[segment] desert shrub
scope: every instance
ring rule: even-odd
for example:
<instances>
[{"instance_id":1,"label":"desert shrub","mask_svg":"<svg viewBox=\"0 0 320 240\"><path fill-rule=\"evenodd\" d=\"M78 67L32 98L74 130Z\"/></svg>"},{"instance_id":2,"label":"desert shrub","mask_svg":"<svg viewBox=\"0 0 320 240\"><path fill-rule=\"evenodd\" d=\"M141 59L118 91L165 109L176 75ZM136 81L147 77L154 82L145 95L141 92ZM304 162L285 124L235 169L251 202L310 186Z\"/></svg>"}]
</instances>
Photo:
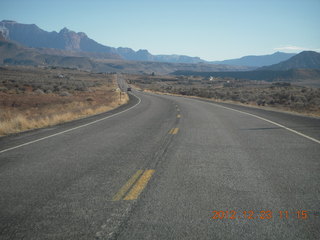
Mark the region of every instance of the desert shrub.
<instances>
[{"instance_id":1,"label":"desert shrub","mask_svg":"<svg viewBox=\"0 0 320 240\"><path fill-rule=\"evenodd\" d=\"M0 92L7 92L8 90L8 88L3 86L4 87L0 87Z\"/></svg>"},{"instance_id":2,"label":"desert shrub","mask_svg":"<svg viewBox=\"0 0 320 240\"><path fill-rule=\"evenodd\" d=\"M75 89L76 91L80 91L85 92L83 91L88 91L88 88L84 86L79 86L81 87L76 87Z\"/></svg>"},{"instance_id":3,"label":"desert shrub","mask_svg":"<svg viewBox=\"0 0 320 240\"><path fill-rule=\"evenodd\" d=\"M310 104L313 105L320 107L320 97L316 97L310 100Z\"/></svg>"},{"instance_id":4,"label":"desert shrub","mask_svg":"<svg viewBox=\"0 0 320 240\"><path fill-rule=\"evenodd\" d=\"M60 92L62 89L62 87L57 85L53 86L53 91L56 92Z\"/></svg>"},{"instance_id":5,"label":"desert shrub","mask_svg":"<svg viewBox=\"0 0 320 240\"><path fill-rule=\"evenodd\" d=\"M68 96L72 96L72 94L68 93L70 92L64 91L60 93L59 96L67 97Z\"/></svg>"},{"instance_id":6,"label":"desert shrub","mask_svg":"<svg viewBox=\"0 0 320 240\"><path fill-rule=\"evenodd\" d=\"M37 89L33 92L40 95L41 94L45 94L44 91L38 88L39 89Z\"/></svg>"},{"instance_id":7,"label":"desert shrub","mask_svg":"<svg viewBox=\"0 0 320 240\"><path fill-rule=\"evenodd\" d=\"M26 88L24 87L18 87L19 90L23 92L27 91L26 90Z\"/></svg>"}]
</instances>

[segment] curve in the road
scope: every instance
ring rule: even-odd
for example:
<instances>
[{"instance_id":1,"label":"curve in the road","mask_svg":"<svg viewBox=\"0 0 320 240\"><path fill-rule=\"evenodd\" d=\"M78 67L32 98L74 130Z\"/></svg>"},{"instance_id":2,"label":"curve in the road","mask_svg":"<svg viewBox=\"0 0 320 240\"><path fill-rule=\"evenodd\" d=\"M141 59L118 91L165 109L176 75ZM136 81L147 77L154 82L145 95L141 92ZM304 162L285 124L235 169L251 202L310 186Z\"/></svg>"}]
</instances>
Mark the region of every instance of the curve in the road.
<instances>
[{"instance_id":1,"label":"curve in the road","mask_svg":"<svg viewBox=\"0 0 320 240\"><path fill-rule=\"evenodd\" d=\"M316 143L320 144L320 140L317 139L302 133L284 125L268 119L245 111L243 111L229 107L224 106L210 101L211 100L192 98L188 98L186 99L196 100L207 103L211 104L218 107L233 111L243 114L248 115L253 117L267 122L277 126L291 132L310 140ZM155 93L147 93L151 95ZM171 96L174 97L178 97L176 96ZM186 97L181 97L184 98ZM155 95L157 95L156 93ZM263 110L262 108L261 110Z\"/></svg>"}]
</instances>

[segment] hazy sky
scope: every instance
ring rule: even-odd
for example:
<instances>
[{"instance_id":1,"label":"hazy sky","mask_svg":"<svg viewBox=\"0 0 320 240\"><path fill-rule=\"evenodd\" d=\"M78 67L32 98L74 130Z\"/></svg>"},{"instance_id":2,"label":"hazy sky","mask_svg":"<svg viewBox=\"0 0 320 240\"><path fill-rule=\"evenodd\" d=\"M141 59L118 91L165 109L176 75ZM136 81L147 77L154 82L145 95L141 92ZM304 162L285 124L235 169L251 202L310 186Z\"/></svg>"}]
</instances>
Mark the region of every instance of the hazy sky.
<instances>
[{"instance_id":1,"label":"hazy sky","mask_svg":"<svg viewBox=\"0 0 320 240\"><path fill-rule=\"evenodd\" d=\"M157 0L61 0L0 0L0 20L14 20L21 23L34 24L47 31L60 31L64 26L77 32L84 32L91 38L102 44L114 47L129 47L135 50L146 49L153 54L181 54L200 57L207 60L219 60L240 57L246 55L254 55L269 54L276 51L297 52L307 49L320 51L320 0Z\"/></svg>"}]
</instances>

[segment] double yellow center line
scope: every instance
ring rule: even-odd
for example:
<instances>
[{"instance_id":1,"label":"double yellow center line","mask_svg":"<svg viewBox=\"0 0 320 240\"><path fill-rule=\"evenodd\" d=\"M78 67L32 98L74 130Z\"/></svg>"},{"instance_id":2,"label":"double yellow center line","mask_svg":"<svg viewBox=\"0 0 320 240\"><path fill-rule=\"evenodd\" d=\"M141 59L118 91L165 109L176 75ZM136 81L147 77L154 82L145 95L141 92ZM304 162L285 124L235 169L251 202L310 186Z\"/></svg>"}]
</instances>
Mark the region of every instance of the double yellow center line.
<instances>
[{"instance_id":1,"label":"double yellow center line","mask_svg":"<svg viewBox=\"0 0 320 240\"><path fill-rule=\"evenodd\" d=\"M133 200L137 199L140 194L146 186L148 182L151 178L155 170L138 170L126 183L126 184L122 186L120 190L116 193L112 199L112 201L127 200Z\"/></svg>"},{"instance_id":2,"label":"double yellow center line","mask_svg":"<svg viewBox=\"0 0 320 240\"><path fill-rule=\"evenodd\" d=\"M128 200L133 200L137 199L150 180L155 170L148 169L150 170L137 170L137 171L120 189L114 196L111 201ZM178 133L179 129L180 128L172 128L168 133L174 135ZM181 118L181 114L177 114L177 118ZM176 104L177 111L180 112L180 110Z\"/></svg>"}]
</instances>

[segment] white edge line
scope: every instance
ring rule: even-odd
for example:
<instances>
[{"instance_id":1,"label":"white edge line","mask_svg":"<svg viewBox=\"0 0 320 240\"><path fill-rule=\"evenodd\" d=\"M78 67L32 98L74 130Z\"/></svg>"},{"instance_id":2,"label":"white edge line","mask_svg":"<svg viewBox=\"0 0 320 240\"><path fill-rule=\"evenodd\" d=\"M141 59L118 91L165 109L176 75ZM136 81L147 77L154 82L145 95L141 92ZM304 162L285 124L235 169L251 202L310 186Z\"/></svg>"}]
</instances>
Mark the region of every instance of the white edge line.
<instances>
[{"instance_id":1,"label":"white edge line","mask_svg":"<svg viewBox=\"0 0 320 240\"><path fill-rule=\"evenodd\" d=\"M12 150L28 145L53 137L59 135L76 130L77 129L85 127L96 123L107 119L113 117L130 110L131 109L135 107L139 104L140 104L141 100L139 97L133 94L131 95L136 96L134 97L138 98L138 103L137 103L133 106L127 109L109 116L99 119L89 123L72 128L67 130L50 135L45 137L41 138L13 147L5 149L0 151L0 154L8 151Z\"/></svg>"},{"instance_id":2,"label":"white edge line","mask_svg":"<svg viewBox=\"0 0 320 240\"><path fill-rule=\"evenodd\" d=\"M231 108L223 106L218 104L212 103L207 102L207 103L212 104L216 106L230 110L244 114L254 117L259 119L270 123L287 130L301 136L319 144L320 144L320 141L316 139L306 135L297 131L280 124L267 119L250 113L245 112Z\"/></svg>"}]
</instances>

